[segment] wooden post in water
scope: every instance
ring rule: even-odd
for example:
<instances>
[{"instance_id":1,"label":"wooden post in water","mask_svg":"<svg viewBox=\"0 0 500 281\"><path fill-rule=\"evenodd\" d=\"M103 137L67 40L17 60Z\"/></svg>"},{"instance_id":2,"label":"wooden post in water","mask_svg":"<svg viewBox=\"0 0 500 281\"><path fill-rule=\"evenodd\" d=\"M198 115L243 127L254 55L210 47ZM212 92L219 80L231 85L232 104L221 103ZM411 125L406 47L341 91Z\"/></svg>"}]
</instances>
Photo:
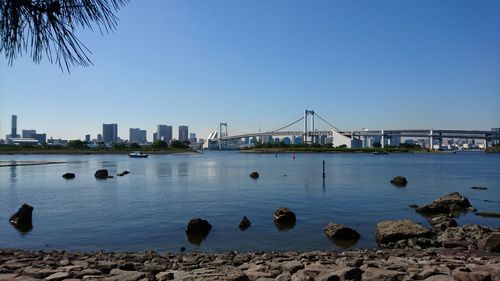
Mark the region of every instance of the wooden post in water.
<instances>
[{"instance_id":1,"label":"wooden post in water","mask_svg":"<svg viewBox=\"0 0 500 281\"><path fill-rule=\"evenodd\" d=\"M325 160L323 160L323 175L322 173L323 177L324 179L326 175L325 170Z\"/></svg>"}]
</instances>

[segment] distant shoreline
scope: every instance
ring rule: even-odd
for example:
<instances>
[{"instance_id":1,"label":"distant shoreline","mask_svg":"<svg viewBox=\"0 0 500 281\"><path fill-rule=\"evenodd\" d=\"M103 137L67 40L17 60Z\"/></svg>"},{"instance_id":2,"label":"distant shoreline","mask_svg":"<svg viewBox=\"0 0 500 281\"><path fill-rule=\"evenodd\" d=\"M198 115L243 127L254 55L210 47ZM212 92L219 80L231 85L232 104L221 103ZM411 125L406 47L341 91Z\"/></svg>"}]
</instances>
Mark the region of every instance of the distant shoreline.
<instances>
[{"instance_id":1,"label":"distant shoreline","mask_svg":"<svg viewBox=\"0 0 500 281\"><path fill-rule=\"evenodd\" d=\"M0 151L0 155L127 155L134 151L114 151L98 150L94 151L90 150L77 151L73 150L27 150L25 151ZM164 150L160 151L142 151L144 153L152 155L175 154L197 154L197 152L192 150Z\"/></svg>"}]
</instances>

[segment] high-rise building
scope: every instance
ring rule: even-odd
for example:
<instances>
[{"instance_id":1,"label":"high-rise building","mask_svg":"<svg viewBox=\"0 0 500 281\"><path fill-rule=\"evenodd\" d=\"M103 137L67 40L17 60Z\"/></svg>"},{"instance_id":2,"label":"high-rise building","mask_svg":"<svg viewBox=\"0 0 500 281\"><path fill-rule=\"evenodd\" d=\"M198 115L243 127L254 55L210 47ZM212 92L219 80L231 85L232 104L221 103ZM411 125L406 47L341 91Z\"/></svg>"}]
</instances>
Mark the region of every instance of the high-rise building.
<instances>
[{"instance_id":1,"label":"high-rise building","mask_svg":"<svg viewBox=\"0 0 500 281\"><path fill-rule=\"evenodd\" d=\"M22 138L32 138L32 135L36 134L36 130L22 130Z\"/></svg>"},{"instance_id":2,"label":"high-rise building","mask_svg":"<svg viewBox=\"0 0 500 281\"><path fill-rule=\"evenodd\" d=\"M179 141L183 142L184 141L188 141L189 139L188 126L182 125L178 128L179 132L178 137L179 135Z\"/></svg>"},{"instance_id":3,"label":"high-rise building","mask_svg":"<svg viewBox=\"0 0 500 281\"><path fill-rule=\"evenodd\" d=\"M103 142L108 143L113 143L118 141L118 132L117 134L118 129L118 125L114 123L112 124L103 124L103 135L102 133Z\"/></svg>"},{"instance_id":4,"label":"high-rise building","mask_svg":"<svg viewBox=\"0 0 500 281\"><path fill-rule=\"evenodd\" d=\"M153 132L153 142L157 140L158 140L158 135L156 131L154 134Z\"/></svg>"},{"instance_id":5,"label":"high-rise building","mask_svg":"<svg viewBox=\"0 0 500 281\"><path fill-rule=\"evenodd\" d=\"M91 141L91 136L92 135L89 134L85 135L85 141L88 143L92 142Z\"/></svg>"},{"instance_id":6,"label":"high-rise building","mask_svg":"<svg viewBox=\"0 0 500 281\"><path fill-rule=\"evenodd\" d=\"M136 143L140 144L148 142L147 141L147 132L146 130L142 130L139 128L130 128L129 131L129 142L132 143Z\"/></svg>"},{"instance_id":7,"label":"high-rise building","mask_svg":"<svg viewBox=\"0 0 500 281\"><path fill-rule=\"evenodd\" d=\"M11 136L12 138L16 138L17 136L17 115L12 115L11 124Z\"/></svg>"},{"instance_id":8,"label":"high-rise building","mask_svg":"<svg viewBox=\"0 0 500 281\"><path fill-rule=\"evenodd\" d=\"M39 143L46 143L46 134L44 133L36 133L31 135L31 138L38 140Z\"/></svg>"},{"instance_id":9,"label":"high-rise building","mask_svg":"<svg viewBox=\"0 0 500 281\"><path fill-rule=\"evenodd\" d=\"M97 134L97 142L102 142L103 141L102 134Z\"/></svg>"},{"instance_id":10,"label":"high-rise building","mask_svg":"<svg viewBox=\"0 0 500 281\"><path fill-rule=\"evenodd\" d=\"M189 140L191 143L195 143L197 142L196 133L189 133Z\"/></svg>"},{"instance_id":11,"label":"high-rise building","mask_svg":"<svg viewBox=\"0 0 500 281\"><path fill-rule=\"evenodd\" d=\"M158 140L162 140L168 143L170 143L172 139L172 126L166 125L158 125L157 128L157 138Z\"/></svg>"}]
</instances>

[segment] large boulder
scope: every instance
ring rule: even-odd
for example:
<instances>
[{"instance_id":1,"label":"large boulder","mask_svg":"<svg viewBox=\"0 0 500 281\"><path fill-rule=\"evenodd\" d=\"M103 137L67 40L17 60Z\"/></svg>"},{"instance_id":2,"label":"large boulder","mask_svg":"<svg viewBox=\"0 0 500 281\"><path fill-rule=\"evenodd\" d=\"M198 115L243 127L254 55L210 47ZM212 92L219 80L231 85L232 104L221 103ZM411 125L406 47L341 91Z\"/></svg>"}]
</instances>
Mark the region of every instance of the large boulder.
<instances>
[{"instance_id":1,"label":"large boulder","mask_svg":"<svg viewBox=\"0 0 500 281\"><path fill-rule=\"evenodd\" d=\"M446 215L439 215L429 220L429 222L435 231L440 232L450 227L456 227L457 225L457 221L452 218Z\"/></svg>"},{"instance_id":2,"label":"large boulder","mask_svg":"<svg viewBox=\"0 0 500 281\"><path fill-rule=\"evenodd\" d=\"M254 179L260 178L259 177L259 173L255 171L251 172L249 176Z\"/></svg>"},{"instance_id":3,"label":"large boulder","mask_svg":"<svg viewBox=\"0 0 500 281\"><path fill-rule=\"evenodd\" d=\"M199 245L200 245L203 240L207 237L212 227L212 225L206 220L204 220L200 218L195 218L197 219L191 219L188 224L186 232L189 241L194 244Z\"/></svg>"},{"instance_id":4,"label":"large boulder","mask_svg":"<svg viewBox=\"0 0 500 281\"><path fill-rule=\"evenodd\" d=\"M479 241L479 246L489 252L495 252L500 253L500 232L494 232Z\"/></svg>"},{"instance_id":5,"label":"large boulder","mask_svg":"<svg viewBox=\"0 0 500 281\"><path fill-rule=\"evenodd\" d=\"M249 226L250 228L251 223L247 217L245 216L244 216L239 225L239 228L242 230L244 230L248 228Z\"/></svg>"},{"instance_id":6,"label":"large boulder","mask_svg":"<svg viewBox=\"0 0 500 281\"><path fill-rule=\"evenodd\" d=\"M73 173L66 173L62 175L63 178L68 179L73 179L75 178L75 174Z\"/></svg>"},{"instance_id":7,"label":"large boulder","mask_svg":"<svg viewBox=\"0 0 500 281\"><path fill-rule=\"evenodd\" d=\"M32 206L25 204L23 204L15 214L14 214L9 218L9 222L19 229L23 231L29 231L32 227L32 213L34 208Z\"/></svg>"},{"instance_id":8,"label":"large boulder","mask_svg":"<svg viewBox=\"0 0 500 281\"><path fill-rule=\"evenodd\" d=\"M398 186L402 187L406 186L408 182L406 178L402 176L398 176L394 178L390 181L390 182L395 185Z\"/></svg>"},{"instance_id":9,"label":"large boulder","mask_svg":"<svg viewBox=\"0 0 500 281\"><path fill-rule=\"evenodd\" d=\"M426 214L447 214L460 211L469 211L473 209L468 199L457 192L454 192L443 196L437 199L430 204L420 207L415 208L416 212Z\"/></svg>"},{"instance_id":10,"label":"large boulder","mask_svg":"<svg viewBox=\"0 0 500 281\"><path fill-rule=\"evenodd\" d=\"M330 223L324 228L324 232L328 238L333 240L336 239L354 240L358 240L360 238L360 234L355 230L354 229L338 224Z\"/></svg>"},{"instance_id":11,"label":"large boulder","mask_svg":"<svg viewBox=\"0 0 500 281\"><path fill-rule=\"evenodd\" d=\"M101 169L96 171L94 176L96 177L94 178L101 179L107 179L109 175L108 174L108 170L104 169Z\"/></svg>"},{"instance_id":12,"label":"large boulder","mask_svg":"<svg viewBox=\"0 0 500 281\"><path fill-rule=\"evenodd\" d=\"M275 210L273 217L274 221L279 228L290 228L294 226L296 221L296 216L294 212L293 212L288 208L282 207L280 207Z\"/></svg>"},{"instance_id":13,"label":"large boulder","mask_svg":"<svg viewBox=\"0 0 500 281\"><path fill-rule=\"evenodd\" d=\"M378 243L383 244L391 242L396 242L400 240L412 238L427 237L431 236L432 233L431 230L421 225L415 223L409 220L396 220L392 221L382 221L377 224L376 235L376 239Z\"/></svg>"}]
</instances>

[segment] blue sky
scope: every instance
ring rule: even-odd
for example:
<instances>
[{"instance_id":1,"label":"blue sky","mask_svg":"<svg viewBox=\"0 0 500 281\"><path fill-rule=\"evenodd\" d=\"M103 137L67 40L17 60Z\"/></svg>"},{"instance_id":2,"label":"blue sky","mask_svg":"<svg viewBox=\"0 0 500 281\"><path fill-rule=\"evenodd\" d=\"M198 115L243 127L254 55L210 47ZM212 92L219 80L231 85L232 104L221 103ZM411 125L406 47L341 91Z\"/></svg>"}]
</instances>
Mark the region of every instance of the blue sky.
<instances>
[{"instance_id":1,"label":"blue sky","mask_svg":"<svg viewBox=\"0 0 500 281\"><path fill-rule=\"evenodd\" d=\"M229 123L229 133L274 128L301 116L304 109L313 109L339 128L352 129L426 128L487 129L500 126L500 0L429 0L333 1L257 0L253 1L207 0L133 1L116 14L120 20L117 31L103 36L98 32L78 31L79 37L92 52L93 67L71 69L70 75L44 60L37 66L26 55L9 67L3 54L0 60L0 138L10 132L10 114L18 114L18 129L35 129L55 138L81 139L89 132L93 137L102 130L102 123L118 123L120 137L128 139L128 129L137 127L148 130L149 139L158 124L173 124L175 137L178 125L187 125L202 138L222 122Z\"/></svg>"}]
</instances>

